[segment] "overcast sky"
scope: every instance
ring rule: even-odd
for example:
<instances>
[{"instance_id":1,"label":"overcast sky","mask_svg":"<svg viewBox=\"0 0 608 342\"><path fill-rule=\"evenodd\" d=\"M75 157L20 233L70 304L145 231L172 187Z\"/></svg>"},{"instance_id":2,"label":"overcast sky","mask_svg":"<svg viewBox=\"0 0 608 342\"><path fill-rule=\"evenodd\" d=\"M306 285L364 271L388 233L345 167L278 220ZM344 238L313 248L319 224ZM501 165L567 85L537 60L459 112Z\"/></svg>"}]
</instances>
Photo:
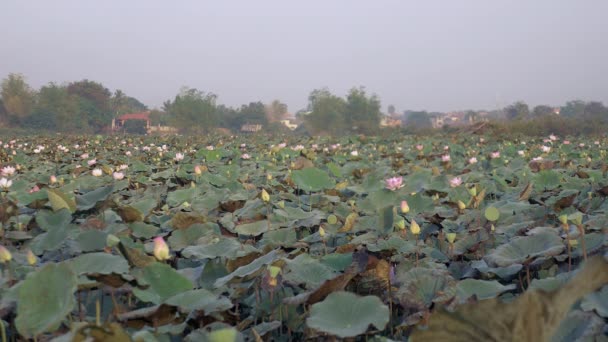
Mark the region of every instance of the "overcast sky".
<instances>
[{"instance_id":1,"label":"overcast sky","mask_svg":"<svg viewBox=\"0 0 608 342\"><path fill-rule=\"evenodd\" d=\"M101 1L63 0L41 1L1 0L0 5L0 79L12 72L22 73L35 89L51 81L64 82L85 79L99 81L112 90L119 89L153 107L174 96L183 85L218 94L220 103L235 106L257 100L268 102L276 98L288 104L291 113L303 108L311 90L326 86L333 92L343 96L350 87L362 85L379 95L384 107L392 103L399 109L455 110L464 109L493 109L521 99L531 104L561 104L571 99L598 100L608 103L608 0L394 0L390 1L328 0L263 0L215 1L107 0Z\"/></svg>"}]
</instances>

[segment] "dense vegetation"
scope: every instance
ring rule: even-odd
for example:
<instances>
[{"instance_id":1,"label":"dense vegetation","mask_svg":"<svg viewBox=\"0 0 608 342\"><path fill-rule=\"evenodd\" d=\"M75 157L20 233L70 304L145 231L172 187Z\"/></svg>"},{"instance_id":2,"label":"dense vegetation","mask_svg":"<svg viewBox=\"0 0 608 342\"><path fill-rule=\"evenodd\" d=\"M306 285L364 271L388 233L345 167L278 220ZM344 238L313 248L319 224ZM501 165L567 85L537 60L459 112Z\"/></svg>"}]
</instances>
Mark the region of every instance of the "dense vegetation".
<instances>
[{"instance_id":1,"label":"dense vegetation","mask_svg":"<svg viewBox=\"0 0 608 342\"><path fill-rule=\"evenodd\" d=\"M576 271L583 260L606 253L608 217L607 138L548 137L518 139L464 134L458 135L371 137L349 135L341 137L222 136L200 135L195 137L37 136L1 139L0 327L9 339L29 338L83 341L88 337L103 341L168 341L171 337L188 341L289 340L346 337L402 340L432 320L438 309L495 298L510 303L538 288L551 292L571 280L588 281ZM588 287L555 331L554 342L601 336L606 327L608 287L597 291ZM479 327L505 313L500 304L489 313L475 316ZM55 90L59 103L88 92ZM187 92L183 95L212 100L207 94ZM180 97L172 105L180 106L191 99ZM589 284L595 284L605 272L599 272ZM370 97L364 106L377 106ZM545 326L533 326L534 331L544 331ZM355 121L363 128L366 121Z\"/></svg>"}]
</instances>

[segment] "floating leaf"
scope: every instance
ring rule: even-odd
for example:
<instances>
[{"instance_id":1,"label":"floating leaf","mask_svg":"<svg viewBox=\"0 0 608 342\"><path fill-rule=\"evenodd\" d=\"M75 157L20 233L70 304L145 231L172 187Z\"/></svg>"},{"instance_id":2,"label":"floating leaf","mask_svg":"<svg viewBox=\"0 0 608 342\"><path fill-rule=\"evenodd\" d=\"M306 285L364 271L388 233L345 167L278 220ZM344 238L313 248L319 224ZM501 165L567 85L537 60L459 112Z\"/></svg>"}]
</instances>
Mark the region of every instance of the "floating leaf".
<instances>
[{"instance_id":1,"label":"floating leaf","mask_svg":"<svg viewBox=\"0 0 608 342\"><path fill-rule=\"evenodd\" d=\"M500 217L500 213L498 209L496 207L490 206L485 209L484 215L487 220L492 222L496 222L499 218Z\"/></svg>"},{"instance_id":2,"label":"floating leaf","mask_svg":"<svg viewBox=\"0 0 608 342\"><path fill-rule=\"evenodd\" d=\"M189 279L179 273L168 265L156 262L145 267L142 271L140 278L148 287L144 290L136 288L132 291L140 300L159 304L171 297L178 294L193 289L193 284Z\"/></svg>"},{"instance_id":3,"label":"floating leaf","mask_svg":"<svg viewBox=\"0 0 608 342\"><path fill-rule=\"evenodd\" d=\"M75 299L74 294L77 288L77 276L67 264L47 264L41 269L28 275L19 288L17 303L17 316L15 320L16 327L20 334L27 338L31 338L40 334L56 330L65 318L73 309L75 305Z\"/></svg>"},{"instance_id":4,"label":"floating leaf","mask_svg":"<svg viewBox=\"0 0 608 342\"><path fill-rule=\"evenodd\" d=\"M387 306L376 296L369 296L361 297L349 292L339 291L331 294L322 302L312 305L310 316L305 322L311 328L343 338L356 336L363 333L372 325L378 329L383 330L389 320L389 311Z\"/></svg>"},{"instance_id":5,"label":"floating leaf","mask_svg":"<svg viewBox=\"0 0 608 342\"><path fill-rule=\"evenodd\" d=\"M554 256L559 254L563 251L565 247L560 237L550 232L542 232L536 235L521 237L514 237L509 243L501 245L487 255L485 259L489 264L504 267L517 263L523 263L528 260L541 256Z\"/></svg>"},{"instance_id":6,"label":"floating leaf","mask_svg":"<svg viewBox=\"0 0 608 342\"><path fill-rule=\"evenodd\" d=\"M323 190L332 188L334 186L334 182L325 171L321 170L317 168L312 167L300 170L296 170L292 172L292 179L297 186L301 189L308 192L315 192Z\"/></svg>"},{"instance_id":7,"label":"floating leaf","mask_svg":"<svg viewBox=\"0 0 608 342\"><path fill-rule=\"evenodd\" d=\"M53 211L58 211L62 209L68 209L71 213L75 212L77 208L75 200L69 197L58 189L47 189L47 194Z\"/></svg>"}]
</instances>

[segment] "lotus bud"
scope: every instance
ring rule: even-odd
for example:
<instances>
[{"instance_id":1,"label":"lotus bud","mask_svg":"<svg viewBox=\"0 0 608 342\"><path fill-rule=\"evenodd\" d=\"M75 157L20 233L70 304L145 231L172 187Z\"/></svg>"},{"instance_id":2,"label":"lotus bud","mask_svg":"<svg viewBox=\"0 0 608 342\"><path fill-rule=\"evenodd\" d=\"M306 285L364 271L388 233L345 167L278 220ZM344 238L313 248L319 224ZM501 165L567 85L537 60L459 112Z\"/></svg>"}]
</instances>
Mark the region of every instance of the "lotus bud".
<instances>
[{"instance_id":1,"label":"lotus bud","mask_svg":"<svg viewBox=\"0 0 608 342\"><path fill-rule=\"evenodd\" d=\"M270 179L271 181L273 177L272 174L268 173L267 172L266 179L270 181Z\"/></svg>"},{"instance_id":2,"label":"lotus bud","mask_svg":"<svg viewBox=\"0 0 608 342\"><path fill-rule=\"evenodd\" d=\"M401 212L405 214L409 212L410 210L410 208L407 202L408 201L403 200L402 202L401 200L401 204L400 206Z\"/></svg>"},{"instance_id":3,"label":"lotus bud","mask_svg":"<svg viewBox=\"0 0 608 342\"><path fill-rule=\"evenodd\" d=\"M453 244L456 238L456 233L447 233L447 238L448 242L452 244L452 242Z\"/></svg>"},{"instance_id":4,"label":"lotus bud","mask_svg":"<svg viewBox=\"0 0 608 342\"><path fill-rule=\"evenodd\" d=\"M202 170L200 166L201 165L196 165L194 169L195 174L200 176L202 174Z\"/></svg>"},{"instance_id":5,"label":"lotus bud","mask_svg":"<svg viewBox=\"0 0 608 342\"><path fill-rule=\"evenodd\" d=\"M268 269L269 273L272 278L276 278L279 274L281 270L281 268L276 266L269 266Z\"/></svg>"},{"instance_id":6,"label":"lotus bud","mask_svg":"<svg viewBox=\"0 0 608 342\"><path fill-rule=\"evenodd\" d=\"M468 190L470 195L474 197L478 195L477 194L476 186L474 186Z\"/></svg>"},{"instance_id":7,"label":"lotus bud","mask_svg":"<svg viewBox=\"0 0 608 342\"><path fill-rule=\"evenodd\" d=\"M108 234L106 238L106 245L111 248L116 246L120 243L120 239L115 235L111 234Z\"/></svg>"},{"instance_id":8,"label":"lotus bud","mask_svg":"<svg viewBox=\"0 0 608 342\"><path fill-rule=\"evenodd\" d=\"M170 259L170 255L169 248L165 241L164 241L163 237L159 236L154 239L154 252L153 252L155 257L158 261L162 261Z\"/></svg>"},{"instance_id":9,"label":"lotus bud","mask_svg":"<svg viewBox=\"0 0 608 342\"><path fill-rule=\"evenodd\" d=\"M582 221L583 215L579 212L577 212L571 215L570 214L570 218L574 224L579 225L583 224L582 223Z\"/></svg>"},{"instance_id":10,"label":"lotus bud","mask_svg":"<svg viewBox=\"0 0 608 342\"><path fill-rule=\"evenodd\" d=\"M191 181L190 186L192 188L196 188L196 183L193 181Z\"/></svg>"},{"instance_id":11,"label":"lotus bud","mask_svg":"<svg viewBox=\"0 0 608 342\"><path fill-rule=\"evenodd\" d=\"M466 204L460 200L457 203L459 210L464 210L466 208Z\"/></svg>"},{"instance_id":12,"label":"lotus bud","mask_svg":"<svg viewBox=\"0 0 608 342\"><path fill-rule=\"evenodd\" d=\"M279 201L277 204L278 207L282 209L286 208L285 207L285 203L282 199L282 201Z\"/></svg>"},{"instance_id":13,"label":"lotus bud","mask_svg":"<svg viewBox=\"0 0 608 342\"><path fill-rule=\"evenodd\" d=\"M28 250L26 258L27 258L27 260L28 264L32 266L36 264L37 262L37 258L31 250Z\"/></svg>"},{"instance_id":14,"label":"lotus bud","mask_svg":"<svg viewBox=\"0 0 608 342\"><path fill-rule=\"evenodd\" d=\"M495 227L494 224L491 224L491 231L494 232L495 231Z\"/></svg>"},{"instance_id":15,"label":"lotus bud","mask_svg":"<svg viewBox=\"0 0 608 342\"><path fill-rule=\"evenodd\" d=\"M12 259L12 255L8 249L1 245L0 246L0 263L4 263L8 262Z\"/></svg>"},{"instance_id":16,"label":"lotus bud","mask_svg":"<svg viewBox=\"0 0 608 342\"><path fill-rule=\"evenodd\" d=\"M560 222L564 225L567 225L568 221L568 216L565 214L558 216Z\"/></svg>"},{"instance_id":17,"label":"lotus bud","mask_svg":"<svg viewBox=\"0 0 608 342\"><path fill-rule=\"evenodd\" d=\"M397 228L402 229L400 230L404 230L406 226L406 223L404 219L402 218L400 218L395 224Z\"/></svg>"},{"instance_id":18,"label":"lotus bud","mask_svg":"<svg viewBox=\"0 0 608 342\"><path fill-rule=\"evenodd\" d=\"M578 246L578 240L574 239L570 239L569 241L568 239L568 242L571 247L575 247Z\"/></svg>"},{"instance_id":19,"label":"lotus bud","mask_svg":"<svg viewBox=\"0 0 608 342\"><path fill-rule=\"evenodd\" d=\"M325 237L326 233L323 227L320 227L318 233L319 231L319 234L322 238Z\"/></svg>"},{"instance_id":20,"label":"lotus bud","mask_svg":"<svg viewBox=\"0 0 608 342\"><path fill-rule=\"evenodd\" d=\"M51 175L50 178L50 184L54 184L57 183L57 177L55 175Z\"/></svg>"},{"instance_id":21,"label":"lotus bud","mask_svg":"<svg viewBox=\"0 0 608 342\"><path fill-rule=\"evenodd\" d=\"M420 227L415 220L412 220L410 228L411 233L415 235L416 235L420 234L421 230Z\"/></svg>"},{"instance_id":22,"label":"lotus bud","mask_svg":"<svg viewBox=\"0 0 608 342\"><path fill-rule=\"evenodd\" d=\"M268 193L265 189L262 189L261 195L261 199L265 202L268 203L270 201L270 197Z\"/></svg>"}]
</instances>

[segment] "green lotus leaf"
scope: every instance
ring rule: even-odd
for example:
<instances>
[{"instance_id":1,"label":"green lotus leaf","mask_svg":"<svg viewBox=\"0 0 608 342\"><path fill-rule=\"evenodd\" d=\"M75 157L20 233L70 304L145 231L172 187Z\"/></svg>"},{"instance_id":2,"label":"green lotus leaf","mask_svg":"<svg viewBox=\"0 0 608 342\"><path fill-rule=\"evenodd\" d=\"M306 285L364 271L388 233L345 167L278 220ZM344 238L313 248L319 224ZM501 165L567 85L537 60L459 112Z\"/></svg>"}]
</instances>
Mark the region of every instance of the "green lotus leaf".
<instances>
[{"instance_id":1,"label":"green lotus leaf","mask_svg":"<svg viewBox=\"0 0 608 342\"><path fill-rule=\"evenodd\" d=\"M198 289L196 290L191 290L180 293L167 299L164 303L170 305L179 307L182 312L200 311L204 311L205 315L209 315L216 312L221 312L230 309L233 305L229 299L225 297L216 295L209 291L204 289Z\"/></svg>"},{"instance_id":2,"label":"green lotus leaf","mask_svg":"<svg viewBox=\"0 0 608 342\"><path fill-rule=\"evenodd\" d=\"M505 267L517 263L523 263L527 260L542 256L554 256L558 255L563 251L565 247L561 238L555 234L548 232L544 232L531 236L517 237L513 238L509 243L498 246L495 250L491 251L484 259L491 265Z\"/></svg>"},{"instance_id":3,"label":"green lotus leaf","mask_svg":"<svg viewBox=\"0 0 608 342\"><path fill-rule=\"evenodd\" d=\"M55 331L61 324L65 318L73 309L76 303L74 294L77 288L77 280L76 275L69 265L63 264L48 264L39 270L28 275L19 288L17 302L17 315L15 322L17 329L21 335L28 339L43 333Z\"/></svg>"},{"instance_id":4,"label":"green lotus leaf","mask_svg":"<svg viewBox=\"0 0 608 342\"><path fill-rule=\"evenodd\" d=\"M371 324L377 329L383 330L389 321L389 309L377 296L367 296L361 297L349 292L339 291L330 294L324 301L314 304L311 309L310 315L306 321L308 327L342 338L353 337L364 333Z\"/></svg>"},{"instance_id":5,"label":"green lotus leaf","mask_svg":"<svg viewBox=\"0 0 608 342\"><path fill-rule=\"evenodd\" d=\"M595 310L600 316L605 318L608 317L608 284L599 291L591 294L587 296L582 300L581 305L581 309L584 311L591 311Z\"/></svg>"},{"instance_id":6,"label":"green lotus leaf","mask_svg":"<svg viewBox=\"0 0 608 342\"><path fill-rule=\"evenodd\" d=\"M515 284L505 285L500 284L498 281L490 281L474 279L465 279L457 283L457 295L463 303L467 299L473 296L480 300L493 298L502 293L516 288Z\"/></svg>"},{"instance_id":7,"label":"green lotus leaf","mask_svg":"<svg viewBox=\"0 0 608 342\"><path fill-rule=\"evenodd\" d=\"M72 268L77 275L92 274L125 274L129 272L129 266L127 261L123 257L106 253L87 253L74 258L66 262L72 266Z\"/></svg>"},{"instance_id":8,"label":"green lotus leaf","mask_svg":"<svg viewBox=\"0 0 608 342\"><path fill-rule=\"evenodd\" d=\"M334 278L337 274L333 269L320 262L316 259L311 257L307 254L302 254L292 260L287 260L287 270L284 274L284 280L296 284L305 284L307 289L311 289L316 287L325 281Z\"/></svg>"},{"instance_id":9,"label":"green lotus leaf","mask_svg":"<svg viewBox=\"0 0 608 342\"><path fill-rule=\"evenodd\" d=\"M233 272L224 277L217 279L214 285L217 288L221 287L236 278L243 278L251 275L259 271L263 267L275 261L279 256L278 250L273 250L265 255L258 258L246 265L238 268Z\"/></svg>"},{"instance_id":10,"label":"green lotus leaf","mask_svg":"<svg viewBox=\"0 0 608 342\"><path fill-rule=\"evenodd\" d=\"M58 211L62 209L66 209L73 213L75 212L77 208L75 200L64 193L58 189L47 189L47 193L51 207L52 207L53 211Z\"/></svg>"},{"instance_id":11,"label":"green lotus leaf","mask_svg":"<svg viewBox=\"0 0 608 342\"><path fill-rule=\"evenodd\" d=\"M325 171L313 167L300 170L294 170L291 175L292 179L297 186L301 189L308 192L315 192L331 188L333 187L335 183L329 176Z\"/></svg>"},{"instance_id":12,"label":"green lotus leaf","mask_svg":"<svg viewBox=\"0 0 608 342\"><path fill-rule=\"evenodd\" d=\"M255 222L242 224L236 226L235 231L240 235L254 236L258 236L269 230L269 224L268 220L263 220Z\"/></svg>"},{"instance_id":13,"label":"green lotus leaf","mask_svg":"<svg viewBox=\"0 0 608 342\"><path fill-rule=\"evenodd\" d=\"M88 192L82 195L76 197L76 202L78 210L88 210L94 207L99 202L106 200L113 191L114 189L113 184L108 186L104 186Z\"/></svg>"},{"instance_id":14,"label":"green lotus leaf","mask_svg":"<svg viewBox=\"0 0 608 342\"><path fill-rule=\"evenodd\" d=\"M175 295L192 289L194 284L187 278L168 265L156 262L154 262L142 269L141 273L138 277L138 282L149 285L146 289L133 288L133 293L141 300L147 302L151 302L155 304L160 304L165 300Z\"/></svg>"}]
</instances>

